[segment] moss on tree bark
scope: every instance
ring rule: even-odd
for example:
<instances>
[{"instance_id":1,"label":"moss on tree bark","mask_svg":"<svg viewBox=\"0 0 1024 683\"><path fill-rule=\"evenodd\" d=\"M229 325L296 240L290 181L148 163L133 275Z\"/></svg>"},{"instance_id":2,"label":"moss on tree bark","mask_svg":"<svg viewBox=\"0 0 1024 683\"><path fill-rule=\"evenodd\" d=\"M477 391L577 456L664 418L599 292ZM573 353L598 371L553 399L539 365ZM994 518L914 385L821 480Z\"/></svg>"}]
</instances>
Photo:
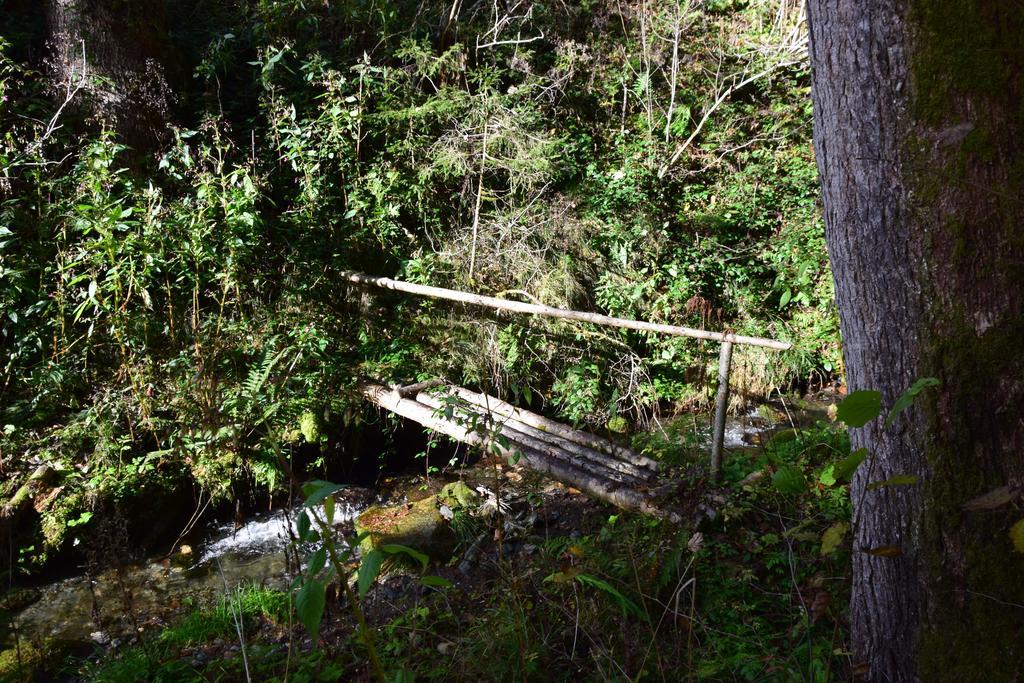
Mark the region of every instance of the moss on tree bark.
<instances>
[{"instance_id":1,"label":"moss on tree bark","mask_svg":"<svg viewBox=\"0 0 1024 683\"><path fill-rule=\"evenodd\" d=\"M873 459L859 471L853 486L856 519L852 631L858 661L871 680L1009 680L1024 673L1024 556L1014 552L1007 531L1020 515L1009 506L968 512L963 504L1001 486L1020 487L1024 481L1024 225L1022 87L1024 83L1024 10L1018 5L982 0L908 1L811 0L815 109L815 143L822 177L828 240L836 281L850 387L879 389L890 404L916 377L935 376L943 383L887 430L877 422L851 434L854 446L868 446ZM867 484L899 474L917 475L921 485L867 490ZM881 545L899 545L900 557L878 557L862 552Z\"/></svg>"}]
</instances>

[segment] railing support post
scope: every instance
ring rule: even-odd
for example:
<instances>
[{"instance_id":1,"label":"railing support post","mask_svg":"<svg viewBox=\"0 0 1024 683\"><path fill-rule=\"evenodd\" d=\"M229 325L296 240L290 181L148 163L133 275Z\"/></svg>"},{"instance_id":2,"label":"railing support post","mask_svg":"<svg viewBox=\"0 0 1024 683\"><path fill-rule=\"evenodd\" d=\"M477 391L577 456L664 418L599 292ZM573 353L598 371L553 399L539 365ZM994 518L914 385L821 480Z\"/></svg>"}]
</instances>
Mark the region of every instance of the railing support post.
<instances>
[{"instance_id":1,"label":"railing support post","mask_svg":"<svg viewBox=\"0 0 1024 683\"><path fill-rule=\"evenodd\" d=\"M713 481L719 481L721 474L725 426L729 395L729 380L733 342L726 341L721 344L719 358L718 381L713 431L711 455L711 474Z\"/></svg>"}]
</instances>

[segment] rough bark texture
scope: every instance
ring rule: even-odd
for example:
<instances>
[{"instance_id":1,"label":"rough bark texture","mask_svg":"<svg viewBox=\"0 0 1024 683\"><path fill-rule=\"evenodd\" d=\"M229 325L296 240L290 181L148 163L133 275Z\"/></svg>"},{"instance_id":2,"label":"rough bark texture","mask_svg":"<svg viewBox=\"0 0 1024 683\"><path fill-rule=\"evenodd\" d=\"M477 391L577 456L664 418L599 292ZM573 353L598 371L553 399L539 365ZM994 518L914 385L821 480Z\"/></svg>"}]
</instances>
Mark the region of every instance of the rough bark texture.
<instances>
[{"instance_id":1,"label":"rough bark texture","mask_svg":"<svg viewBox=\"0 0 1024 683\"><path fill-rule=\"evenodd\" d=\"M140 151L152 149L166 138L170 95L166 71L172 61L163 0L46 0L46 12L56 96L61 99L67 92L67 84L79 82L84 73L91 83L87 91L87 107L90 113L119 134L124 142Z\"/></svg>"},{"instance_id":2,"label":"rough bark texture","mask_svg":"<svg viewBox=\"0 0 1024 683\"><path fill-rule=\"evenodd\" d=\"M1010 680L1024 676L1024 557L1014 552L1007 530L1024 515L1011 502L991 509L965 510L964 503L1004 485L1018 492L1024 483L1024 304L1024 5L994 0L809 0L816 147L850 390L878 389L888 407L915 378L933 376L942 386L927 393L888 430L878 421L851 433L853 447L868 446L872 457L859 469L852 488L856 522L851 613L853 646L860 671L872 680ZM867 490L866 484L900 474L918 475L921 484ZM882 558L863 551L884 546L899 546L902 555Z\"/></svg>"}]
</instances>

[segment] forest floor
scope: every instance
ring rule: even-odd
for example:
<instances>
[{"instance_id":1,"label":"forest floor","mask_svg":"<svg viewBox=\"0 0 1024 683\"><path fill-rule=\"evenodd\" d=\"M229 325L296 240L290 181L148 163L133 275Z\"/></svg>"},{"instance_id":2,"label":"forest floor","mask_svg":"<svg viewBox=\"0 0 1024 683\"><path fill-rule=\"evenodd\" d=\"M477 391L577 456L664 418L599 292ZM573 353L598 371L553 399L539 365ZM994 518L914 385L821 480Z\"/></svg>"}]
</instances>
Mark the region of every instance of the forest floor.
<instances>
[{"instance_id":1,"label":"forest floor","mask_svg":"<svg viewBox=\"0 0 1024 683\"><path fill-rule=\"evenodd\" d=\"M825 680L844 677L849 667L845 644L849 551L843 542L849 519L847 487L833 476L834 466L848 451L845 434L824 421L810 428L778 432L763 444L731 453L721 486L712 486L701 476L703 454L681 420L643 438L645 450L662 458L685 481L679 500L686 521L679 524L621 512L565 486L491 459L453 476L473 488L495 491L507 505L500 514L480 514L481 506L454 509L455 552L429 568L434 581L425 582L416 568L390 562L362 602L389 680ZM56 643L25 644L0 654L2 680L122 681L294 681L373 680L365 649L343 598L330 590L316 645L296 615L290 591L251 581L215 600L173 605L134 617L137 635L69 648ZM436 492L445 480L417 478L406 490L409 500Z\"/></svg>"}]
</instances>

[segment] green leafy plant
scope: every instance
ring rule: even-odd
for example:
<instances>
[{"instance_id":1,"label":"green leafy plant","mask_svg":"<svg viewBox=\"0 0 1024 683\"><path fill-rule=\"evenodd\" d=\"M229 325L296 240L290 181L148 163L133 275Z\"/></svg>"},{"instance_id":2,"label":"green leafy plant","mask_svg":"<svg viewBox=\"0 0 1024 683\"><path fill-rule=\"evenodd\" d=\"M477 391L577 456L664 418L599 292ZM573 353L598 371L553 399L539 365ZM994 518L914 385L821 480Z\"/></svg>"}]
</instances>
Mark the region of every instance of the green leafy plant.
<instances>
[{"instance_id":1,"label":"green leafy plant","mask_svg":"<svg viewBox=\"0 0 1024 683\"><path fill-rule=\"evenodd\" d=\"M359 627L360 638L367 652L373 673L381 682L387 679L375 645L372 632L368 624L359 599L350 586L347 562L354 555L356 546L336 543L333 527L335 504L333 494L344 487L324 481L312 481L303 486L304 502L298 517L297 528L297 540L301 543L318 542L322 544L308 558L303 574L297 578L293 587L297 589L295 597L295 607L299 618L310 634L315 648L318 640L320 625L326 604L326 586L332 580L337 580L343 591Z\"/></svg>"},{"instance_id":2,"label":"green leafy plant","mask_svg":"<svg viewBox=\"0 0 1024 683\"><path fill-rule=\"evenodd\" d=\"M335 581L339 584L359 627L360 639L367 652L374 675L383 680L387 680L374 638L362 607L362 600L376 581L386 560L390 558L405 557L411 559L424 571L428 568L428 557L415 549L399 544L385 544L363 553L354 577L356 590L352 590L349 563L355 556L362 538L357 539L354 543L339 543L335 536L333 525L335 510L334 494L345 486L323 481L311 481L303 486L304 502L297 520L297 541L301 544L320 544L307 558L303 573L294 583L296 613L310 635L315 648L318 640L320 625L325 610L327 585ZM423 576L420 580L423 585L434 588L446 588L452 586L448 580L435 576Z\"/></svg>"}]
</instances>

